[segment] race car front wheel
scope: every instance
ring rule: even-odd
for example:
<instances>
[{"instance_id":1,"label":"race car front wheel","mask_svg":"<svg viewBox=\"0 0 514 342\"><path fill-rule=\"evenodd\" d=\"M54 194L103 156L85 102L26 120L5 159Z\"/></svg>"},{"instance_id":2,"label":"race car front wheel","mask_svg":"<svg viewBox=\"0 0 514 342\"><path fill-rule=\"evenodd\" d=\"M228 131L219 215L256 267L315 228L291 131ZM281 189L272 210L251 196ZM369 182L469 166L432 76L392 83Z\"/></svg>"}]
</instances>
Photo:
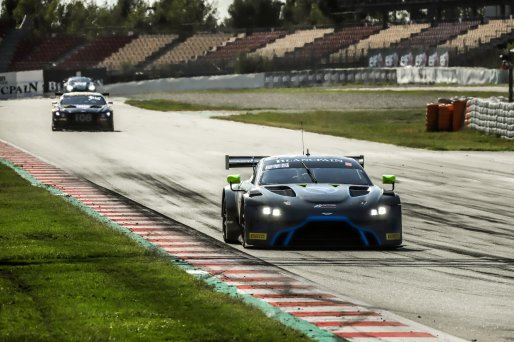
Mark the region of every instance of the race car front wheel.
<instances>
[{"instance_id":1,"label":"race car front wheel","mask_svg":"<svg viewBox=\"0 0 514 342\"><path fill-rule=\"evenodd\" d=\"M223 205L222 214L222 222L223 240L227 243L238 243L238 238L241 232L241 230L238 224L234 218L229 216L225 200L223 200L222 207Z\"/></svg>"}]
</instances>

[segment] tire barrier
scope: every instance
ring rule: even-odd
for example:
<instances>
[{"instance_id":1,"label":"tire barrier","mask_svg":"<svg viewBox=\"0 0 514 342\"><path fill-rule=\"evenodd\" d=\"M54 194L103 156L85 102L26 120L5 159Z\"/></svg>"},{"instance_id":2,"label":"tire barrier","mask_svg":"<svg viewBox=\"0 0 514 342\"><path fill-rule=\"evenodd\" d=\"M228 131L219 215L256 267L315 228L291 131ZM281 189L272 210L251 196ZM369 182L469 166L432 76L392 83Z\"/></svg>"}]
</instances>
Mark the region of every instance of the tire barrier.
<instances>
[{"instance_id":1,"label":"tire barrier","mask_svg":"<svg viewBox=\"0 0 514 342\"><path fill-rule=\"evenodd\" d=\"M347 69L329 69L311 70L293 71L266 73L264 79L265 87L270 88L293 87L324 85L352 83L396 83L397 77L395 68L383 68L379 69L369 68L349 68Z\"/></svg>"},{"instance_id":2,"label":"tire barrier","mask_svg":"<svg viewBox=\"0 0 514 342\"><path fill-rule=\"evenodd\" d=\"M465 118L465 125L470 128L507 139L514 139L514 103L505 102L504 98L496 98L486 99L472 98L467 102Z\"/></svg>"},{"instance_id":3,"label":"tire barrier","mask_svg":"<svg viewBox=\"0 0 514 342\"><path fill-rule=\"evenodd\" d=\"M294 87L324 85L352 83L365 83L418 84L434 84L443 83L471 85L486 84L499 84L503 79L501 76L506 72L501 70L480 68L434 67L388 68L384 67L382 68L361 68L327 69L294 71L274 72L265 73L264 79L265 87L271 88L284 87Z\"/></svg>"}]
</instances>

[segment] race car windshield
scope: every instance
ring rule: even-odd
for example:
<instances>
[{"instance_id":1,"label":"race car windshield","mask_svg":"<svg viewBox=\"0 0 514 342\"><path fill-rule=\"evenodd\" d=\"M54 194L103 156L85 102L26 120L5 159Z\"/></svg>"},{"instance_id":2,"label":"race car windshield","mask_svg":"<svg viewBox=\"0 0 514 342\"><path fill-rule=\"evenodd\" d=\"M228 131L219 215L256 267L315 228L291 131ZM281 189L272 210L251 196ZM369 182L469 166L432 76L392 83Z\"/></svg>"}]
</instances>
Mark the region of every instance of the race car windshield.
<instances>
[{"instance_id":1,"label":"race car windshield","mask_svg":"<svg viewBox=\"0 0 514 342\"><path fill-rule=\"evenodd\" d=\"M368 186L372 184L363 170L354 168L325 168L309 168L318 184L319 183L338 184L364 185ZM277 184L300 184L313 183L313 179L307 172L305 168L273 168L264 171L261 178L260 184L264 185Z\"/></svg>"},{"instance_id":2,"label":"race car windshield","mask_svg":"<svg viewBox=\"0 0 514 342\"><path fill-rule=\"evenodd\" d=\"M64 105L87 105L94 106L92 105L102 106L106 104L106 103L105 99L101 96L91 95L83 95L79 96L65 96L62 100L61 104Z\"/></svg>"},{"instance_id":3,"label":"race car windshield","mask_svg":"<svg viewBox=\"0 0 514 342\"><path fill-rule=\"evenodd\" d=\"M85 78L77 78L69 79L68 82L71 85L73 85L77 83L87 83L91 82L91 79L87 78L83 77Z\"/></svg>"}]
</instances>

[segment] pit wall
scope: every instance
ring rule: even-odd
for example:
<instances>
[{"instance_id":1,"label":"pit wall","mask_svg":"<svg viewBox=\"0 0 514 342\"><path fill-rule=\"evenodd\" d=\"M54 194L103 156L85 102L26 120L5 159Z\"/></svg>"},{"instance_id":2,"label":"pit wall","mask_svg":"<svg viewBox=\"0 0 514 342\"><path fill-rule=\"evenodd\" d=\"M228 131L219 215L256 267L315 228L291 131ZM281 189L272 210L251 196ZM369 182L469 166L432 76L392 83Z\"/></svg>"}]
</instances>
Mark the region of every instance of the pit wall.
<instances>
[{"instance_id":1,"label":"pit wall","mask_svg":"<svg viewBox=\"0 0 514 342\"><path fill-rule=\"evenodd\" d=\"M490 134L496 135L502 138L510 139L514 139L514 103L505 102L501 102L497 100L473 98L467 101L465 120L465 126L474 129Z\"/></svg>"}]
</instances>

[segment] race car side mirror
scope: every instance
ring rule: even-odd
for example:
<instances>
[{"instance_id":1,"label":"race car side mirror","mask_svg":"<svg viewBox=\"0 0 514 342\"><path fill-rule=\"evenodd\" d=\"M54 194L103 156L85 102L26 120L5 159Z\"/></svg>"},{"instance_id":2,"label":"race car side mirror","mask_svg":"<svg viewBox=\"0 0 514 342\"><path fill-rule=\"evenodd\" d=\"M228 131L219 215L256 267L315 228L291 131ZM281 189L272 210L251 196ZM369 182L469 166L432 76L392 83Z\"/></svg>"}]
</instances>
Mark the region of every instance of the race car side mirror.
<instances>
[{"instance_id":1,"label":"race car side mirror","mask_svg":"<svg viewBox=\"0 0 514 342\"><path fill-rule=\"evenodd\" d=\"M227 177L227 181L230 186L231 190L235 191L238 189L234 189L232 186L233 184L237 184L241 183L240 175L230 175L228 176Z\"/></svg>"},{"instance_id":2,"label":"race car side mirror","mask_svg":"<svg viewBox=\"0 0 514 342\"><path fill-rule=\"evenodd\" d=\"M390 190L394 191L395 183L396 183L396 179L395 175L384 175L383 174L382 179L383 184L390 184L392 185L392 189Z\"/></svg>"}]
</instances>

